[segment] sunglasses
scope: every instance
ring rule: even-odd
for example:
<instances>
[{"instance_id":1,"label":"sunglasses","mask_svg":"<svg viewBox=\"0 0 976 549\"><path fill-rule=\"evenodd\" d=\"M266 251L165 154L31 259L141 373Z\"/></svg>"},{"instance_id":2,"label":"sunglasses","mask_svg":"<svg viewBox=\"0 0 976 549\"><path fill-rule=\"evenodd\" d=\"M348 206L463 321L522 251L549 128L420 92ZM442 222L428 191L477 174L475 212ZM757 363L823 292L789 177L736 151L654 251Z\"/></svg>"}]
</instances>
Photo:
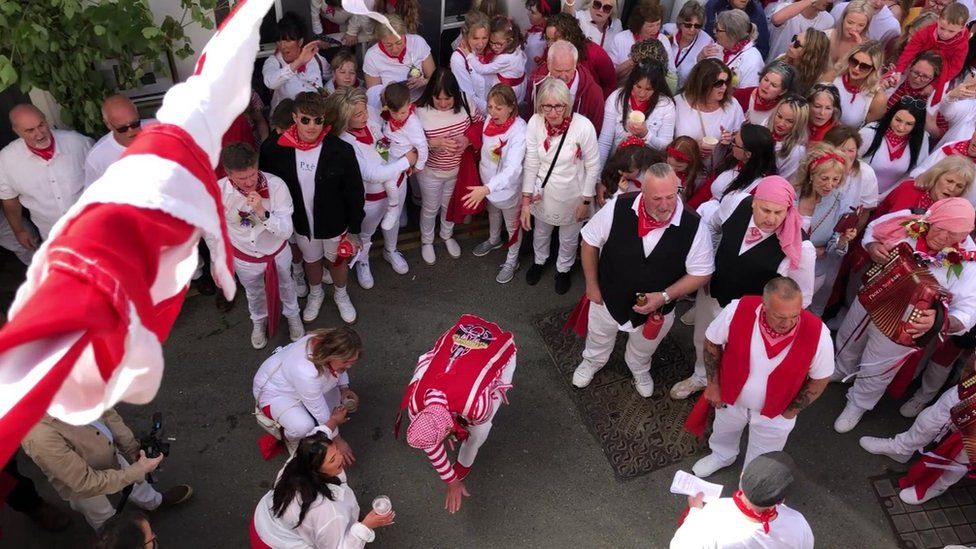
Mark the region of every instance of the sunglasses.
<instances>
[{"instance_id":1,"label":"sunglasses","mask_svg":"<svg viewBox=\"0 0 976 549\"><path fill-rule=\"evenodd\" d=\"M874 64L859 61L852 57L848 59L849 68L853 68L857 67L863 71L871 71L875 70Z\"/></svg>"},{"instance_id":2,"label":"sunglasses","mask_svg":"<svg viewBox=\"0 0 976 549\"><path fill-rule=\"evenodd\" d=\"M324 125L324 117L321 116L312 118L307 116L301 116L299 119L300 123L304 125L308 125L314 122L315 125Z\"/></svg>"},{"instance_id":3,"label":"sunglasses","mask_svg":"<svg viewBox=\"0 0 976 549\"><path fill-rule=\"evenodd\" d=\"M717 89L728 85L729 81L728 79L718 79L720 80L716 80L712 85L712 89L713 88Z\"/></svg>"},{"instance_id":4,"label":"sunglasses","mask_svg":"<svg viewBox=\"0 0 976 549\"><path fill-rule=\"evenodd\" d=\"M792 36L791 42L792 46L797 49L801 49L803 46L800 42L797 33Z\"/></svg>"},{"instance_id":5,"label":"sunglasses","mask_svg":"<svg viewBox=\"0 0 976 549\"><path fill-rule=\"evenodd\" d=\"M138 119L125 125L119 126L114 129L119 133L125 133L131 130L137 129L141 127L141 120Z\"/></svg>"},{"instance_id":6,"label":"sunglasses","mask_svg":"<svg viewBox=\"0 0 976 549\"><path fill-rule=\"evenodd\" d=\"M598 0L593 0L591 6L596 10L601 11L606 14L611 14L615 6L612 4L603 3Z\"/></svg>"},{"instance_id":7,"label":"sunglasses","mask_svg":"<svg viewBox=\"0 0 976 549\"><path fill-rule=\"evenodd\" d=\"M927 106L927 101L926 99L909 96L905 95L900 99L899 103L906 106L915 108L921 110L925 110Z\"/></svg>"},{"instance_id":8,"label":"sunglasses","mask_svg":"<svg viewBox=\"0 0 976 549\"><path fill-rule=\"evenodd\" d=\"M682 22L681 26L686 29L700 29L704 26L702 24L698 23Z\"/></svg>"}]
</instances>

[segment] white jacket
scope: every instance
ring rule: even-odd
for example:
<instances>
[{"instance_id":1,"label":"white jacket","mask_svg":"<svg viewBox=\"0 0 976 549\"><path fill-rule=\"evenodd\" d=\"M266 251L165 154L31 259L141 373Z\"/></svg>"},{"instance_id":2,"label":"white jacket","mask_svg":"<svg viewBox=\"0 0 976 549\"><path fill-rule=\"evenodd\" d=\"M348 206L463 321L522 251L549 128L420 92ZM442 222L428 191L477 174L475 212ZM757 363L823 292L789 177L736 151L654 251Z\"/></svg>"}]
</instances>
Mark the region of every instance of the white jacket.
<instances>
[{"instance_id":1,"label":"white jacket","mask_svg":"<svg viewBox=\"0 0 976 549\"><path fill-rule=\"evenodd\" d=\"M277 397L290 397L302 403L319 425L324 425L332 413L324 395L340 386L346 386L350 383L346 372L337 377L328 372L320 375L314 364L308 358L308 345L312 335L306 335L297 341L279 349L261 365L255 376L252 387L252 392L260 407L268 405Z\"/></svg>"}]
</instances>

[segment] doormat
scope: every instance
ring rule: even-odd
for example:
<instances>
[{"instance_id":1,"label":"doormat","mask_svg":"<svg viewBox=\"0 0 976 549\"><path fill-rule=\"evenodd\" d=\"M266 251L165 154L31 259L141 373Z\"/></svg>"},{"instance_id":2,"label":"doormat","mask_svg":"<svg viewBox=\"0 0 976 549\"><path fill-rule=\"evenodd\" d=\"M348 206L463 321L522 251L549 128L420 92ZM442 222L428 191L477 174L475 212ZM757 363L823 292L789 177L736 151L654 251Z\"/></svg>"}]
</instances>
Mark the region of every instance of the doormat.
<instances>
[{"instance_id":1,"label":"doormat","mask_svg":"<svg viewBox=\"0 0 976 549\"><path fill-rule=\"evenodd\" d=\"M635 390L631 374L624 361L626 334L621 333L608 363L585 389L576 389L571 383L573 372L580 362L585 341L571 332L561 332L570 311L560 310L537 318L535 324L561 377L570 391L587 426L600 445L618 479L627 479L643 475L698 454L704 454L707 445L682 429L682 425L695 403L695 397L680 401L672 400L668 394L671 386L691 374L694 362L694 354L690 334L681 338L685 345L680 344L674 332L689 330L678 322L654 354L651 372L656 386L651 398L643 398Z\"/></svg>"},{"instance_id":2,"label":"doormat","mask_svg":"<svg viewBox=\"0 0 976 549\"><path fill-rule=\"evenodd\" d=\"M976 481L966 478L956 484L945 493L919 506L905 504L898 496L899 491L898 480L905 473L880 475L869 479L888 520L899 542L899 547L906 549L919 549L942 548L948 545L976 545Z\"/></svg>"}]
</instances>

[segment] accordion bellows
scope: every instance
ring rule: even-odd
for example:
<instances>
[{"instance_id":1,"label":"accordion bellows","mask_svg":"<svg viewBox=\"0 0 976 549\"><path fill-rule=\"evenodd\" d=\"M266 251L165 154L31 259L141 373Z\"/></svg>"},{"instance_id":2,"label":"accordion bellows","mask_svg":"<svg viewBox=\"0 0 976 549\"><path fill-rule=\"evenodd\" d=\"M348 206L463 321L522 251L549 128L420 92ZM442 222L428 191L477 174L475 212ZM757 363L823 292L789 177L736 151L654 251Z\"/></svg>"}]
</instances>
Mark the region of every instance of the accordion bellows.
<instances>
[{"instance_id":1,"label":"accordion bellows","mask_svg":"<svg viewBox=\"0 0 976 549\"><path fill-rule=\"evenodd\" d=\"M950 418L962 436L964 447L968 455L970 471L976 471L976 370L974 362L976 356L971 355L965 364L957 390L961 400L950 409Z\"/></svg>"},{"instance_id":2,"label":"accordion bellows","mask_svg":"<svg viewBox=\"0 0 976 549\"><path fill-rule=\"evenodd\" d=\"M866 272L863 285L858 294L858 299L865 308L876 327L894 342L904 346L923 347L946 329L947 306L951 299L951 293L941 286L924 264L919 261L910 245L903 242L897 245L884 263L875 264ZM931 330L916 338L909 334L907 330L923 311L932 308L936 311L936 320Z\"/></svg>"}]
</instances>

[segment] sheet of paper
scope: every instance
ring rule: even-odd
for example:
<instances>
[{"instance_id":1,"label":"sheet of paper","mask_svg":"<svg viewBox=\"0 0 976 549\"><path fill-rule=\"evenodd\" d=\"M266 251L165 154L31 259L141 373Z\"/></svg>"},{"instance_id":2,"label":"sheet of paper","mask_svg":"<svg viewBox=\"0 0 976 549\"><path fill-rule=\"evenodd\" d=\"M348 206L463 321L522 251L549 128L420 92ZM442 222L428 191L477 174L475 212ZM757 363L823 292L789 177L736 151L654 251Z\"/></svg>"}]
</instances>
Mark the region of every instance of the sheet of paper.
<instances>
[{"instance_id":1,"label":"sheet of paper","mask_svg":"<svg viewBox=\"0 0 976 549\"><path fill-rule=\"evenodd\" d=\"M684 471L678 470L675 475L670 489L671 493L693 496L700 492L704 494L704 502L710 502L719 499L723 489L723 485L708 482Z\"/></svg>"}]
</instances>

